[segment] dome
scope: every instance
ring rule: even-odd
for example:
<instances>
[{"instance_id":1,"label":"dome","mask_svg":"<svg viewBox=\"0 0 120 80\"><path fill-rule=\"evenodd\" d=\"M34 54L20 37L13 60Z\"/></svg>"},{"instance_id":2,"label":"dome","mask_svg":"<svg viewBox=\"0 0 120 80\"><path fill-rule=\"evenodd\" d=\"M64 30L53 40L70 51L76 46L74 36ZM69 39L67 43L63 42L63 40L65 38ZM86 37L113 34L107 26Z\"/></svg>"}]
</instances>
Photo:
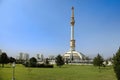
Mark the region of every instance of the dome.
<instances>
[{"instance_id":1,"label":"dome","mask_svg":"<svg viewBox=\"0 0 120 80\"><path fill-rule=\"evenodd\" d=\"M81 53L76 51L69 51L67 52L63 55L63 56L65 60L68 59L72 58L71 57L71 53L73 56L73 60L76 61L83 60L85 57L86 56Z\"/></svg>"}]
</instances>

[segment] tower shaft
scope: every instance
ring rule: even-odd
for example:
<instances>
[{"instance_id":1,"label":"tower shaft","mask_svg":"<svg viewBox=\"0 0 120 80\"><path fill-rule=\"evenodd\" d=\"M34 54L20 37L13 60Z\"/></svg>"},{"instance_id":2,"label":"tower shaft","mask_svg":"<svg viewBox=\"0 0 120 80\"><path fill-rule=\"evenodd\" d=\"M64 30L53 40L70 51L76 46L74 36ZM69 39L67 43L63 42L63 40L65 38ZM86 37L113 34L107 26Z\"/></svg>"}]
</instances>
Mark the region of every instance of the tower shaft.
<instances>
[{"instance_id":1,"label":"tower shaft","mask_svg":"<svg viewBox=\"0 0 120 80\"><path fill-rule=\"evenodd\" d=\"M72 7L72 11L71 22L70 21L71 27L71 36L70 45L70 49L71 51L75 51L75 46L74 33L74 26L75 22L74 17L74 7Z\"/></svg>"}]
</instances>

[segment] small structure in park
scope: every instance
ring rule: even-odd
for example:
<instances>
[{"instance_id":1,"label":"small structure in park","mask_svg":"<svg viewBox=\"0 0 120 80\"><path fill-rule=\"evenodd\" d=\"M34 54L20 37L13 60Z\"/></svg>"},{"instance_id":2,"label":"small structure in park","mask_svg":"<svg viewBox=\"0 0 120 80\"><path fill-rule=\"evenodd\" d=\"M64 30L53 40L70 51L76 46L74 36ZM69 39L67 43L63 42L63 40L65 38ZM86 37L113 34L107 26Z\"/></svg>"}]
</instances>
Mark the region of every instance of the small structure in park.
<instances>
[{"instance_id":1,"label":"small structure in park","mask_svg":"<svg viewBox=\"0 0 120 80\"><path fill-rule=\"evenodd\" d=\"M71 35L70 46L70 50L63 55L63 56L66 62L67 60L71 62L71 61L74 62L79 62L81 60L85 59L85 55L81 53L76 51L75 49L75 45L74 32L74 26L75 22L74 17L74 7L72 7L72 11L71 22L70 21L71 27Z\"/></svg>"}]
</instances>

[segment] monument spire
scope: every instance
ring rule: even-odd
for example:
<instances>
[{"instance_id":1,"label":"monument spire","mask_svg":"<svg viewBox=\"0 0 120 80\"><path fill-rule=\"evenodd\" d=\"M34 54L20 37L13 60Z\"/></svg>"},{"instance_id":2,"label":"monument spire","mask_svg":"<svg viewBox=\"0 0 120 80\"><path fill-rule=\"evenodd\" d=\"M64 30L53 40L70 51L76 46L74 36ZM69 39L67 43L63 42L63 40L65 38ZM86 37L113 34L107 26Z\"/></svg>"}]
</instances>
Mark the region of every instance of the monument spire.
<instances>
[{"instance_id":1,"label":"monument spire","mask_svg":"<svg viewBox=\"0 0 120 80\"><path fill-rule=\"evenodd\" d=\"M71 36L70 45L70 49L71 51L75 51L75 46L74 33L74 26L75 22L74 17L74 7L72 7L72 11L71 22L70 21L71 27Z\"/></svg>"},{"instance_id":2,"label":"monument spire","mask_svg":"<svg viewBox=\"0 0 120 80\"><path fill-rule=\"evenodd\" d=\"M74 16L74 7L72 7L72 11L71 22L71 26L73 26L73 28L75 23Z\"/></svg>"},{"instance_id":3,"label":"monument spire","mask_svg":"<svg viewBox=\"0 0 120 80\"><path fill-rule=\"evenodd\" d=\"M73 61L77 62L84 59L85 57L85 55L81 53L76 51L75 49L75 45L74 32L74 26L75 22L74 17L74 7L72 7L71 11L72 9L72 13L70 23L71 27L69 28L71 28L71 32L70 43L70 50L63 55L63 56L66 62L67 61L68 61L72 63L72 61L75 62Z\"/></svg>"}]
</instances>

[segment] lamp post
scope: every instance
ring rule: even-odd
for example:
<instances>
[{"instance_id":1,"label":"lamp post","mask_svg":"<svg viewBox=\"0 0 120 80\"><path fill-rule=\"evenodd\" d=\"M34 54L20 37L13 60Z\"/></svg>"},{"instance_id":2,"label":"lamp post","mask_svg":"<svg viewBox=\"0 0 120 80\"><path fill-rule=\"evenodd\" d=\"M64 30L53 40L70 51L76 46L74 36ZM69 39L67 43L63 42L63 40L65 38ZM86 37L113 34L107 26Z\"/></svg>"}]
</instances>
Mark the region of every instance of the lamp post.
<instances>
[{"instance_id":1,"label":"lamp post","mask_svg":"<svg viewBox=\"0 0 120 80\"><path fill-rule=\"evenodd\" d=\"M15 74L14 76L15 72L15 63L14 61L12 65L13 71L12 76L12 80L15 80Z\"/></svg>"},{"instance_id":2,"label":"lamp post","mask_svg":"<svg viewBox=\"0 0 120 80\"><path fill-rule=\"evenodd\" d=\"M73 61L73 51L71 49L70 59L71 65Z\"/></svg>"}]
</instances>

